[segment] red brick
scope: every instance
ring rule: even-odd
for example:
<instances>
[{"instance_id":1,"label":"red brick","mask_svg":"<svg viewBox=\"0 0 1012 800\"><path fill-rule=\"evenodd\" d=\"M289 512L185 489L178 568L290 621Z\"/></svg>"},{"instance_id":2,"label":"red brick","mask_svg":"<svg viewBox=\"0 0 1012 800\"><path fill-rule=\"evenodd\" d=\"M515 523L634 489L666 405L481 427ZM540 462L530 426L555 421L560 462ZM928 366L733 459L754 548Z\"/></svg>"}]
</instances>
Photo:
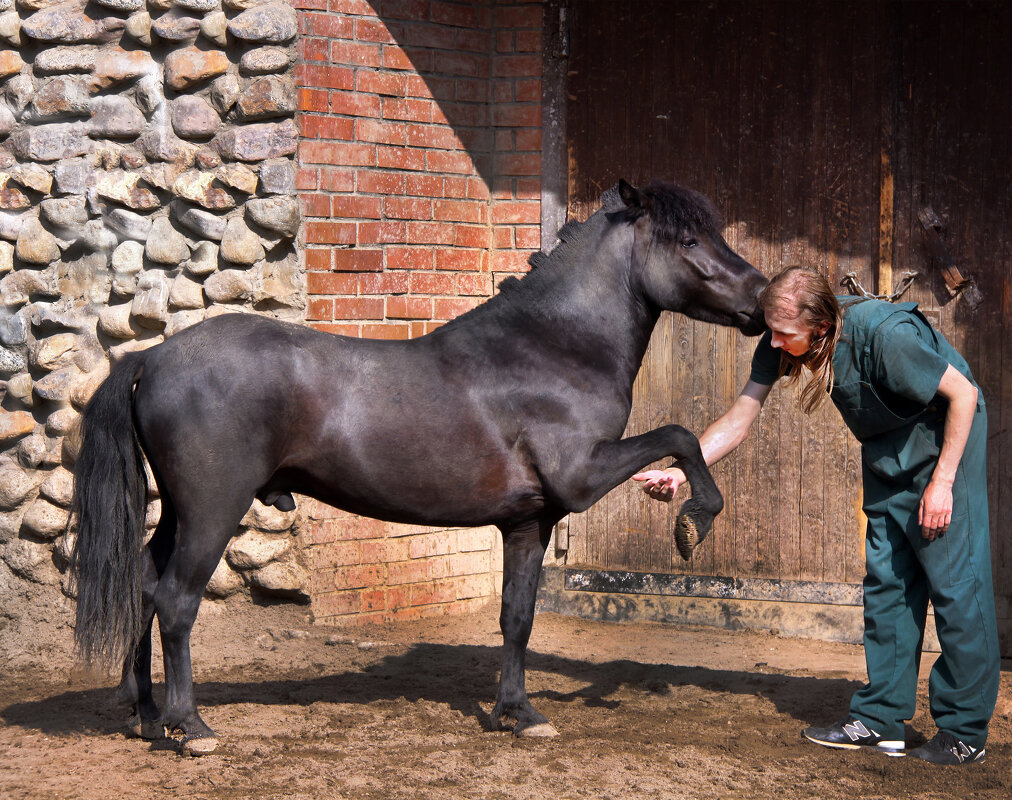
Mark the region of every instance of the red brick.
<instances>
[{"instance_id":1,"label":"red brick","mask_svg":"<svg viewBox=\"0 0 1012 800\"><path fill-rule=\"evenodd\" d=\"M493 125L514 127L541 126L541 106L536 104L501 104L494 107L492 111L492 119Z\"/></svg>"},{"instance_id":2,"label":"red brick","mask_svg":"<svg viewBox=\"0 0 1012 800\"><path fill-rule=\"evenodd\" d=\"M488 102L490 99L490 87L487 80L474 80L460 79L455 81L454 90L454 99L461 102Z\"/></svg>"},{"instance_id":3,"label":"red brick","mask_svg":"<svg viewBox=\"0 0 1012 800\"><path fill-rule=\"evenodd\" d=\"M318 322L310 322L310 327L319 331L331 334L356 338L360 336L360 326L356 324L328 322Z\"/></svg>"},{"instance_id":4,"label":"red brick","mask_svg":"<svg viewBox=\"0 0 1012 800\"><path fill-rule=\"evenodd\" d=\"M466 250L458 248L439 250L436 253L435 263L436 269L458 271L481 271L485 263L485 250Z\"/></svg>"},{"instance_id":5,"label":"red brick","mask_svg":"<svg viewBox=\"0 0 1012 800\"><path fill-rule=\"evenodd\" d=\"M390 3L384 3L383 14L385 18L412 20L424 20L428 18L428 12L429 0L397 0L396 2Z\"/></svg>"},{"instance_id":6,"label":"red brick","mask_svg":"<svg viewBox=\"0 0 1012 800\"><path fill-rule=\"evenodd\" d=\"M355 22L355 31L354 38L361 41L366 41L379 42L385 44L392 44L397 41L384 22L370 15L370 18L357 19Z\"/></svg>"},{"instance_id":7,"label":"red brick","mask_svg":"<svg viewBox=\"0 0 1012 800\"><path fill-rule=\"evenodd\" d=\"M307 38L300 38L299 44L299 48L302 58L307 61L329 61L330 46L331 44L330 40L323 38Z\"/></svg>"},{"instance_id":8,"label":"red brick","mask_svg":"<svg viewBox=\"0 0 1012 800\"><path fill-rule=\"evenodd\" d=\"M364 590L361 594L361 612L373 612L386 610L387 606L387 591L381 588Z\"/></svg>"},{"instance_id":9,"label":"red brick","mask_svg":"<svg viewBox=\"0 0 1012 800\"><path fill-rule=\"evenodd\" d=\"M483 178L477 177L469 177L467 180L467 198L472 199L490 200L491 196L488 186Z\"/></svg>"},{"instance_id":10,"label":"red brick","mask_svg":"<svg viewBox=\"0 0 1012 800\"><path fill-rule=\"evenodd\" d=\"M406 194L418 196L437 197L443 196L443 184L444 178L430 175L408 175L406 179Z\"/></svg>"},{"instance_id":11,"label":"red brick","mask_svg":"<svg viewBox=\"0 0 1012 800\"><path fill-rule=\"evenodd\" d=\"M360 294L378 294L382 295L405 294L410 290L411 280L410 273L400 271L392 272L365 273L358 276Z\"/></svg>"},{"instance_id":12,"label":"red brick","mask_svg":"<svg viewBox=\"0 0 1012 800\"><path fill-rule=\"evenodd\" d=\"M410 291L417 294L453 294L456 290L456 276L446 273L411 272L410 277Z\"/></svg>"},{"instance_id":13,"label":"red brick","mask_svg":"<svg viewBox=\"0 0 1012 800\"><path fill-rule=\"evenodd\" d=\"M443 197L449 199L463 199L467 197L470 177L461 175L459 176L446 176L443 180Z\"/></svg>"},{"instance_id":14,"label":"red brick","mask_svg":"<svg viewBox=\"0 0 1012 800\"><path fill-rule=\"evenodd\" d=\"M330 14L309 13L300 15L300 20L304 27L305 35L332 38L352 38L354 30L354 23L352 19Z\"/></svg>"},{"instance_id":15,"label":"red brick","mask_svg":"<svg viewBox=\"0 0 1012 800\"><path fill-rule=\"evenodd\" d=\"M432 317L432 299L423 297L394 296L386 298L386 318L391 319L428 319Z\"/></svg>"},{"instance_id":16,"label":"red brick","mask_svg":"<svg viewBox=\"0 0 1012 800\"><path fill-rule=\"evenodd\" d=\"M513 250L497 250L491 252L491 269L495 272L505 271L512 272L526 272L529 268L529 264L527 260L531 254L531 251Z\"/></svg>"},{"instance_id":17,"label":"red brick","mask_svg":"<svg viewBox=\"0 0 1012 800\"><path fill-rule=\"evenodd\" d=\"M377 154L375 145L355 143L353 142L303 141L300 146L300 156L303 163L317 163L333 165L375 166Z\"/></svg>"},{"instance_id":18,"label":"red brick","mask_svg":"<svg viewBox=\"0 0 1012 800\"><path fill-rule=\"evenodd\" d=\"M299 120L300 133L306 138L351 140L355 138L354 131L354 122L350 119L328 116L302 115Z\"/></svg>"},{"instance_id":19,"label":"red brick","mask_svg":"<svg viewBox=\"0 0 1012 800\"><path fill-rule=\"evenodd\" d=\"M318 270L325 271L331 269L331 248L325 249L305 249L305 268L311 271Z\"/></svg>"},{"instance_id":20,"label":"red brick","mask_svg":"<svg viewBox=\"0 0 1012 800\"><path fill-rule=\"evenodd\" d=\"M373 9L373 4L365 0L329 0L329 11L361 16L372 16L376 13Z\"/></svg>"},{"instance_id":21,"label":"red brick","mask_svg":"<svg viewBox=\"0 0 1012 800\"><path fill-rule=\"evenodd\" d=\"M412 121L419 122L431 122L433 113L433 101L411 98L401 98L383 97L382 102L382 115L383 119Z\"/></svg>"},{"instance_id":22,"label":"red brick","mask_svg":"<svg viewBox=\"0 0 1012 800\"><path fill-rule=\"evenodd\" d=\"M541 76L542 60L540 55L501 55L492 60L492 76L497 77L524 77Z\"/></svg>"},{"instance_id":23,"label":"red brick","mask_svg":"<svg viewBox=\"0 0 1012 800\"><path fill-rule=\"evenodd\" d=\"M406 91L407 79L404 74L361 69L356 72L355 87L358 91L398 97L403 97Z\"/></svg>"},{"instance_id":24,"label":"red brick","mask_svg":"<svg viewBox=\"0 0 1012 800\"><path fill-rule=\"evenodd\" d=\"M426 168L425 151L409 148L378 145L376 165L382 168L391 168L421 171Z\"/></svg>"},{"instance_id":25,"label":"red brick","mask_svg":"<svg viewBox=\"0 0 1012 800\"><path fill-rule=\"evenodd\" d=\"M408 222L405 241L410 244L425 244L452 245L454 237L453 226L448 224L435 222Z\"/></svg>"},{"instance_id":26,"label":"red brick","mask_svg":"<svg viewBox=\"0 0 1012 800\"><path fill-rule=\"evenodd\" d=\"M354 70L344 67L318 65L314 64L305 64L301 69L302 85L308 88L353 89L355 84L355 75Z\"/></svg>"},{"instance_id":27,"label":"red brick","mask_svg":"<svg viewBox=\"0 0 1012 800\"><path fill-rule=\"evenodd\" d=\"M434 311L433 315L435 319L449 320L453 319L469 311L478 305L479 301L474 298L434 298Z\"/></svg>"},{"instance_id":28,"label":"red brick","mask_svg":"<svg viewBox=\"0 0 1012 800\"><path fill-rule=\"evenodd\" d=\"M361 297L339 297L333 300L334 305L333 320L352 320L383 319L384 303L383 298L359 296Z\"/></svg>"},{"instance_id":29,"label":"red brick","mask_svg":"<svg viewBox=\"0 0 1012 800\"><path fill-rule=\"evenodd\" d=\"M475 168L470 157L466 152L455 152L451 153L436 151L430 151L425 154L425 161L428 169L435 172L458 173L470 173Z\"/></svg>"},{"instance_id":30,"label":"red brick","mask_svg":"<svg viewBox=\"0 0 1012 800\"><path fill-rule=\"evenodd\" d=\"M514 193L517 200L531 200L540 203L541 193L541 184L540 177L532 178L517 178Z\"/></svg>"},{"instance_id":31,"label":"red brick","mask_svg":"<svg viewBox=\"0 0 1012 800\"><path fill-rule=\"evenodd\" d=\"M311 190L315 190L319 188L319 173L317 169L298 169L296 176L296 189L302 191Z\"/></svg>"},{"instance_id":32,"label":"red brick","mask_svg":"<svg viewBox=\"0 0 1012 800\"><path fill-rule=\"evenodd\" d=\"M392 610L399 610L404 609L410 606L410 599L411 589L410 585L402 585L390 588L387 592L387 600L388 608Z\"/></svg>"},{"instance_id":33,"label":"red brick","mask_svg":"<svg viewBox=\"0 0 1012 800\"><path fill-rule=\"evenodd\" d=\"M388 574L388 585L392 586L400 584L423 582L429 580L429 565L427 560L421 559L387 564Z\"/></svg>"},{"instance_id":34,"label":"red brick","mask_svg":"<svg viewBox=\"0 0 1012 800\"><path fill-rule=\"evenodd\" d=\"M514 81L514 100L518 102L541 102L542 96L542 88L540 79L526 79Z\"/></svg>"},{"instance_id":35,"label":"red brick","mask_svg":"<svg viewBox=\"0 0 1012 800\"><path fill-rule=\"evenodd\" d=\"M384 568L380 565L365 565L357 564L339 567L335 568L335 586L340 589L351 589L376 586L382 584L384 580Z\"/></svg>"},{"instance_id":36,"label":"red brick","mask_svg":"<svg viewBox=\"0 0 1012 800\"><path fill-rule=\"evenodd\" d=\"M332 113L363 117L379 117L381 109L381 98L373 95L356 92L330 91L330 109Z\"/></svg>"},{"instance_id":37,"label":"red brick","mask_svg":"<svg viewBox=\"0 0 1012 800\"><path fill-rule=\"evenodd\" d=\"M490 247L491 235L491 230L486 226L456 225L454 232L454 245L459 247L486 248Z\"/></svg>"},{"instance_id":38,"label":"red brick","mask_svg":"<svg viewBox=\"0 0 1012 800\"><path fill-rule=\"evenodd\" d=\"M496 36L496 49L497 53L514 53L516 31L508 30L506 31L497 31Z\"/></svg>"},{"instance_id":39,"label":"red brick","mask_svg":"<svg viewBox=\"0 0 1012 800\"><path fill-rule=\"evenodd\" d=\"M314 615L321 619L356 613L360 610L359 592L353 591L349 592L335 592L312 598L312 606Z\"/></svg>"},{"instance_id":40,"label":"red brick","mask_svg":"<svg viewBox=\"0 0 1012 800\"><path fill-rule=\"evenodd\" d=\"M293 0L292 4L294 8L301 10L326 10L328 5L327 0Z\"/></svg>"},{"instance_id":41,"label":"red brick","mask_svg":"<svg viewBox=\"0 0 1012 800\"><path fill-rule=\"evenodd\" d=\"M305 88L299 88L299 110L305 112L327 112L330 110L329 101L329 92L325 90Z\"/></svg>"},{"instance_id":42,"label":"red brick","mask_svg":"<svg viewBox=\"0 0 1012 800\"><path fill-rule=\"evenodd\" d=\"M449 150L462 149L463 145L455 132L451 128L433 125L416 125L412 124L405 127L407 138L407 144L416 147L438 148Z\"/></svg>"},{"instance_id":43,"label":"red brick","mask_svg":"<svg viewBox=\"0 0 1012 800\"><path fill-rule=\"evenodd\" d=\"M356 294L358 289L358 275L354 273L314 272L306 272L306 284L307 292L311 295L333 295Z\"/></svg>"},{"instance_id":44,"label":"red brick","mask_svg":"<svg viewBox=\"0 0 1012 800\"><path fill-rule=\"evenodd\" d=\"M405 70L422 69L422 65L416 65L405 51L395 44L389 44L383 47L383 48L378 66L390 69Z\"/></svg>"},{"instance_id":45,"label":"red brick","mask_svg":"<svg viewBox=\"0 0 1012 800\"><path fill-rule=\"evenodd\" d=\"M491 214L491 219L494 224L513 223L533 223L540 222L540 204L535 202L497 202L492 205Z\"/></svg>"},{"instance_id":46,"label":"red brick","mask_svg":"<svg viewBox=\"0 0 1012 800\"><path fill-rule=\"evenodd\" d=\"M490 61L488 57L448 51L438 51L434 54L433 63L433 72L456 77L461 76L476 77L480 78L488 76L490 71Z\"/></svg>"},{"instance_id":47,"label":"red brick","mask_svg":"<svg viewBox=\"0 0 1012 800\"><path fill-rule=\"evenodd\" d=\"M468 127L487 126L490 122L491 117L488 105L484 103L464 103L443 101L439 104L455 128Z\"/></svg>"},{"instance_id":48,"label":"red brick","mask_svg":"<svg viewBox=\"0 0 1012 800\"><path fill-rule=\"evenodd\" d=\"M345 64L357 66L374 67L380 66L381 60L381 46L377 44L366 44L345 40L332 41L331 48L331 62L338 64Z\"/></svg>"},{"instance_id":49,"label":"red brick","mask_svg":"<svg viewBox=\"0 0 1012 800\"><path fill-rule=\"evenodd\" d=\"M382 270L383 264L384 251L379 249L371 249L349 248L334 251L333 266L334 271L361 272L378 272Z\"/></svg>"},{"instance_id":50,"label":"red brick","mask_svg":"<svg viewBox=\"0 0 1012 800\"><path fill-rule=\"evenodd\" d=\"M515 138L515 147L517 151L540 151L542 146L542 131L538 128L533 129L519 129L514 132Z\"/></svg>"},{"instance_id":51,"label":"red brick","mask_svg":"<svg viewBox=\"0 0 1012 800\"><path fill-rule=\"evenodd\" d=\"M331 197L325 194L302 194L300 197L302 204L302 212L304 217L329 217L331 207L330 203Z\"/></svg>"},{"instance_id":52,"label":"red brick","mask_svg":"<svg viewBox=\"0 0 1012 800\"><path fill-rule=\"evenodd\" d=\"M436 200L433 205L433 218L439 220L459 222L482 223L486 221L486 213L487 205L479 201L455 200Z\"/></svg>"},{"instance_id":53,"label":"red brick","mask_svg":"<svg viewBox=\"0 0 1012 800\"><path fill-rule=\"evenodd\" d=\"M492 99L495 104L506 104L514 102L515 98L515 85L513 81L498 81L492 84Z\"/></svg>"},{"instance_id":54,"label":"red brick","mask_svg":"<svg viewBox=\"0 0 1012 800\"><path fill-rule=\"evenodd\" d=\"M543 38L542 31L538 30L533 30L529 31L516 31L515 49L517 52L536 53L541 53L543 46ZM540 75L540 64L538 73Z\"/></svg>"},{"instance_id":55,"label":"red brick","mask_svg":"<svg viewBox=\"0 0 1012 800\"><path fill-rule=\"evenodd\" d=\"M368 324L364 325L361 334L363 338L375 339L396 340L402 341L411 338L409 325L404 323L379 323L377 324Z\"/></svg>"},{"instance_id":56,"label":"red brick","mask_svg":"<svg viewBox=\"0 0 1012 800\"><path fill-rule=\"evenodd\" d=\"M364 244L402 243L406 241L405 222L386 220L378 222L358 223L357 241Z\"/></svg>"},{"instance_id":57,"label":"red brick","mask_svg":"<svg viewBox=\"0 0 1012 800\"><path fill-rule=\"evenodd\" d=\"M430 6L430 18L433 22L442 23L453 26L469 28L474 28L478 26L479 18L477 9L469 5L462 5L438 2L432 2Z\"/></svg>"},{"instance_id":58,"label":"red brick","mask_svg":"<svg viewBox=\"0 0 1012 800\"><path fill-rule=\"evenodd\" d=\"M428 11L424 15L409 22L400 23L401 35L399 42L404 46L413 46L422 47L432 50L454 49L457 34L451 27L428 24Z\"/></svg>"},{"instance_id":59,"label":"red brick","mask_svg":"<svg viewBox=\"0 0 1012 800\"><path fill-rule=\"evenodd\" d=\"M541 161L541 154L515 154L511 155L496 155L496 168L497 174L502 176L511 175L540 175Z\"/></svg>"},{"instance_id":60,"label":"red brick","mask_svg":"<svg viewBox=\"0 0 1012 800\"><path fill-rule=\"evenodd\" d=\"M386 249L387 265L388 269L416 269L429 270L433 269L434 259L434 249L430 247L389 247Z\"/></svg>"},{"instance_id":61,"label":"red brick","mask_svg":"<svg viewBox=\"0 0 1012 800\"><path fill-rule=\"evenodd\" d=\"M493 228L493 246L497 249L512 249L515 245L515 240L514 235L515 231L513 226L497 226Z\"/></svg>"},{"instance_id":62,"label":"red brick","mask_svg":"<svg viewBox=\"0 0 1012 800\"><path fill-rule=\"evenodd\" d=\"M355 171L350 169L338 168L323 168L320 172L320 184L319 188L324 191L349 193L354 191L355 183Z\"/></svg>"},{"instance_id":63,"label":"red brick","mask_svg":"<svg viewBox=\"0 0 1012 800\"><path fill-rule=\"evenodd\" d=\"M358 192L363 193L370 193L387 195L394 194L403 194L405 185L405 176L397 173L359 170L356 177Z\"/></svg>"},{"instance_id":64,"label":"red brick","mask_svg":"<svg viewBox=\"0 0 1012 800\"><path fill-rule=\"evenodd\" d=\"M331 320L334 318L333 309L333 300L329 298L318 298L310 297L307 301L307 309L306 314L308 320Z\"/></svg>"},{"instance_id":65,"label":"red brick","mask_svg":"<svg viewBox=\"0 0 1012 800\"><path fill-rule=\"evenodd\" d=\"M543 11L541 5L534 4L511 6L497 5L494 11L494 24L496 29L513 28L541 29L543 22Z\"/></svg>"},{"instance_id":66,"label":"red brick","mask_svg":"<svg viewBox=\"0 0 1012 800\"><path fill-rule=\"evenodd\" d=\"M352 244L355 240L355 223L320 221L311 220L306 222L305 227L307 244Z\"/></svg>"},{"instance_id":67,"label":"red brick","mask_svg":"<svg viewBox=\"0 0 1012 800\"><path fill-rule=\"evenodd\" d=\"M363 119L357 123L357 136L360 141L368 141L391 145L403 145L407 143L407 134L408 126L402 123L383 122Z\"/></svg>"},{"instance_id":68,"label":"red brick","mask_svg":"<svg viewBox=\"0 0 1012 800\"><path fill-rule=\"evenodd\" d=\"M540 226L517 226L515 232L516 246L520 248L529 249L539 249L541 246L541 231Z\"/></svg>"},{"instance_id":69,"label":"red brick","mask_svg":"<svg viewBox=\"0 0 1012 800\"><path fill-rule=\"evenodd\" d=\"M463 295L472 295L486 297L490 297L493 293L494 288L491 274L486 273L460 274L457 279L459 293Z\"/></svg>"},{"instance_id":70,"label":"red brick","mask_svg":"<svg viewBox=\"0 0 1012 800\"><path fill-rule=\"evenodd\" d=\"M337 567L351 565L357 565L362 563L362 543L355 541L330 541L329 543L311 550L313 569L331 570Z\"/></svg>"},{"instance_id":71,"label":"red brick","mask_svg":"<svg viewBox=\"0 0 1012 800\"><path fill-rule=\"evenodd\" d=\"M380 219L382 211L382 200L378 197L349 195L336 195L332 197L333 216L340 218L363 219Z\"/></svg>"},{"instance_id":72,"label":"red brick","mask_svg":"<svg viewBox=\"0 0 1012 800\"><path fill-rule=\"evenodd\" d=\"M398 219L425 220L432 220L432 210L433 204L431 200L426 198L406 197L387 197L383 203L384 217Z\"/></svg>"},{"instance_id":73,"label":"red brick","mask_svg":"<svg viewBox=\"0 0 1012 800\"><path fill-rule=\"evenodd\" d=\"M457 29L455 32L454 45L454 49L484 54L489 52L493 38L488 25L475 29Z\"/></svg>"}]
</instances>

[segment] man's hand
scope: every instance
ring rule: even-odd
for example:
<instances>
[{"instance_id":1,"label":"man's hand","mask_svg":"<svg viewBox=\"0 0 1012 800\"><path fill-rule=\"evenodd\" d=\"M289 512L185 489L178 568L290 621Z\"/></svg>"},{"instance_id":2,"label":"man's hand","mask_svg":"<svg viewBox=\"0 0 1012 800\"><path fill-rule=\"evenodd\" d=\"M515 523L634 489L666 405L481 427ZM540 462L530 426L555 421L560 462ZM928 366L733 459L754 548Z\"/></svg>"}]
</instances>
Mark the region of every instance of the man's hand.
<instances>
[{"instance_id":1,"label":"man's hand","mask_svg":"<svg viewBox=\"0 0 1012 800\"><path fill-rule=\"evenodd\" d=\"M654 499L668 502L672 500L679 487L687 480L685 474L679 468L670 468L663 470L650 470L632 475L633 480L643 482L642 490Z\"/></svg>"},{"instance_id":2,"label":"man's hand","mask_svg":"<svg viewBox=\"0 0 1012 800\"><path fill-rule=\"evenodd\" d=\"M953 504L952 493L952 484L938 479L934 479L929 482L920 501L918 521L922 528L922 536L930 542L944 535L950 525Z\"/></svg>"}]
</instances>

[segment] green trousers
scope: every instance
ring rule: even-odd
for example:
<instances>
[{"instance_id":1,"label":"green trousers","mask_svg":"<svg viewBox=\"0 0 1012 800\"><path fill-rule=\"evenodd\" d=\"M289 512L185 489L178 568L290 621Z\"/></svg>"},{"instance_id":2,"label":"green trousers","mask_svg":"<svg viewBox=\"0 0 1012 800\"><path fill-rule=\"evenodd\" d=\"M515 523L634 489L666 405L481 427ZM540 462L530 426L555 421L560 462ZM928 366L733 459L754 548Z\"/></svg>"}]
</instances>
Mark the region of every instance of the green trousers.
<instances>
[{"instance_id":1,"label":"green trousers","mask_svg":"<svg viewBox=\"0 0 1012 800\"><path fill-rule=\"evenodd\" d=\"M983 747L999 689L1000 661L992 581L986 478L986 413L982 407L977 413L953 489L953 515L947 534L930 543L922 537L917 518L920 498L934 468L933 459L916 474L885 475L864 466L864 509L868 519L866 542L867 575L864 581L865 650L869 682L852 697L851 713L889 739L904 740L904 722L914 716L919 665L929 599L933 607L941 653L932 668L929 682L930 710L937 726L974 747ZM902 447L918 447L918 441L938 440L942 432L925 428L903 441ZM932 441L924 446L935 447L941 442Z\"/></svg>"}]
</instances>

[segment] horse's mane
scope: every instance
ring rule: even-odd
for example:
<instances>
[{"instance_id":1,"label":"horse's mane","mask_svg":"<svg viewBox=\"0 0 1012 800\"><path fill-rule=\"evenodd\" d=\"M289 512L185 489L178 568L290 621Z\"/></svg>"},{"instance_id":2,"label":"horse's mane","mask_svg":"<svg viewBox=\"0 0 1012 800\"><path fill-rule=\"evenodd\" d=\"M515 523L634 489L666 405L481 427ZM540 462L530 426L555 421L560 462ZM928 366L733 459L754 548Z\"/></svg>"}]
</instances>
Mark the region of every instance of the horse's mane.
<instances>
[{"instance_id":1,"label":"horse's mane","mask_svg":"<svg viewBox=\"0 0 1012 800\"><path fill-rule=\"evenodd\" d=\"M550 252L538 251L529 256L530 271L521 277L508 277L499 283L499 291L486 302L469 312L446 323L445 328L483 309L496 309L507 303L515 302L518 295L525 295L548 279L550 275L567 263L590 233L598 228L602 217L613 223L631 223L646 213L653 223L653 236L669 241L678 238L685 230L696 230L712 235L719 235L723 226L722 219L710 201L702 194L674 184L656 179L640 190L642 207L627 207L621 197L618 184L610 188L601 195L601 207L585 221L569 220L557 233L558 242Z\"/></svg>"}]
</instances>

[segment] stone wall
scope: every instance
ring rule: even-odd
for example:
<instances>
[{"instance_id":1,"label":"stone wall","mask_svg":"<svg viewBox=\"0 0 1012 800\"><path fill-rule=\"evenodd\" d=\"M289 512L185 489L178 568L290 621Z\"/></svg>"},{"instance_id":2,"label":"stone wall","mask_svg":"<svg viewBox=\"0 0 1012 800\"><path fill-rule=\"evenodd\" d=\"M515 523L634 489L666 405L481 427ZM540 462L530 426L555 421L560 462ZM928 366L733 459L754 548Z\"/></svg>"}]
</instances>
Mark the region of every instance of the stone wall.
<instances>
[{"instance_id":1,"label":"stone wall","mask_svg":"<svg viewBox=\"0 0 1012 800\"><path fill-rule=\"evenodd\" d=\"M541 2L406 0L297 0L300 8L300 144L298 184L303 203L308 297L307 322L320 329L356 336L403 339L421 335L489 298L502 278L528 270L527 257L540 247L542 8ZM320 505L302 505L308 513L306 554L311 571L312 608L317 617L331 621L372 621L470 610L495 597L501 581L501 540L496 529L436 530L357 519Z\"/></svg>"},{"instance_id":2,"label":"stone wall","mask_svg":"<svg viewBox=\"0 0 1012 800\"><path fill-rule=\"evenodd\" d=\"M300 322L305 315L305 282L295 242L300 222L295 186L297 13L290 3L267 0L16 0L0 1L0 156L0 591L63 582L69 543L65 532L71 496L76 427L81 409L118 357L153 344L212 314L256 311ZM307 582L292 545L294 517L258 505L250 512L208 589L220 597L248 586L304 599ZM153 500L149 522L156 520L157 499Z\"/></svg>"}]
</instances>

